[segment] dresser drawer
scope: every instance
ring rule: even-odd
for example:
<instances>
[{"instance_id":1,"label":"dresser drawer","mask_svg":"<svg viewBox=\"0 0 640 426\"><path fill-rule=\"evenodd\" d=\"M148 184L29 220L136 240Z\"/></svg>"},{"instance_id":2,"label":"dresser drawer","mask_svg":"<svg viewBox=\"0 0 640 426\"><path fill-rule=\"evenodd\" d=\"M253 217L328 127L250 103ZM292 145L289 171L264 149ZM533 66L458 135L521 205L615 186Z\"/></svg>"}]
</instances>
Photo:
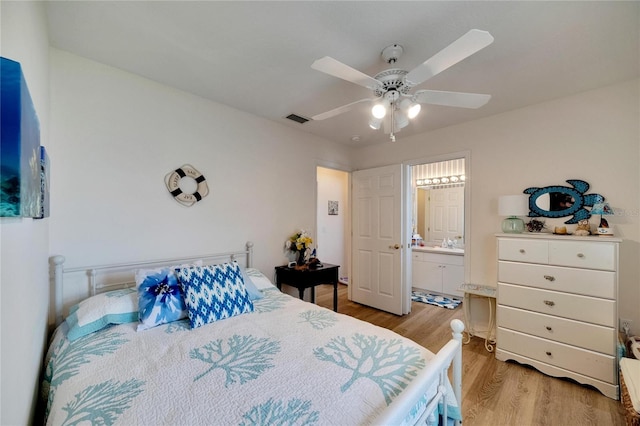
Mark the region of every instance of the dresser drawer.
<instances>
[{"instance_id":1,"label":"dresser drawer","mask_svg":"<svg viewBox=\"0 0 640 426\"><path fill-rule=\"evenodd\" d=\"M500 344L501 349L524 356L587 376L610 383L617 383L616 360L614 356L606 355L548 340L506 329L498 328L497 339Z\"/></svg>"},{"instance_id":2,"label":"dresser drawer","mask_svg":"<svg viewBox=\"0 0 640 426\"><path fill-rule=\"evenodd\" d=\"M611 327L615 327L616 321L616 300L607 300L553 291L519 286L498 282L498 304L532 311Z\"/></svg>"},{"instance_id":3,"label":"dresser drawer","mask_svg":"<svg viewBox=\"0 0 640 426\"><path fill-rule=\"evenodd\" d=\"M616 341L615 330L611 328L533 312L499 305L498 309L497 322L498 327L502 327L543 338L568 344L610 355L616 355L614 350Z\"/></svg>"},{"instance_id":4,"label":"dresser drawer","mask_svg":"<svg viewBox=\"0 0 640 426\"><path fill-rule=\"evenodd\" d=\"M616 255L616 247L615 243L605 243L572 241L549 241L549 264L599 270L615 271L617 262Z\"/></svg>"},{"instance_id":5,"label":"dresser drawer","mask_svg":"<svg viewBox=\"0 0 640 426\"><path fill-rule=\"evenodd\" d=\"M546 241L527 240L517 239L498 239L498 256L499 260L506 260L531 263L548 263L548 242Z\"/></svg>"},{"instance_id":6,"label":"dresser drawer","mask_svg":"<svg viewBox=\"0 0 640 426\"><path fill-rule=\"evenodd\" d=\"M498 280L504 283L519 284L537 288L560 291L610 299L616 299L615 272L571 268L500 261L498 265Z\"/></svg>"}]
</instances>

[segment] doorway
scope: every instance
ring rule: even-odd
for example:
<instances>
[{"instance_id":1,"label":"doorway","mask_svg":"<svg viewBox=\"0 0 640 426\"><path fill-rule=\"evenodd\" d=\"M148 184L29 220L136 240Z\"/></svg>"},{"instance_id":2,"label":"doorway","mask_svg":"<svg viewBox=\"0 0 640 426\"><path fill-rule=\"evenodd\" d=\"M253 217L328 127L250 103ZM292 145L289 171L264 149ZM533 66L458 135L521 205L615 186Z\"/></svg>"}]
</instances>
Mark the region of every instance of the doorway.
<instances>
[{"instance_id":1,"label":"doorway","mask_svg":"<svg viewBox=\"0 0 640 426\"><path fill-rule=\"evenodd\" d=\"M407 185L409 189L408 222L410 226L411 244L406 264L411 271L409 275L411 289L448 296L462 297L463 293L458 290L468 277L467 256L466 249L469 222L468 218L469 204L469 153L463 152L440 157L411 161Z\"/></svg>"},{"instance_id":2,"label":"doorway","mask_svg":"<svg viewBox=\"0 0 640 426\"><path fill-rule=\"evenodd\" d=\"M317 182L317 199L316 226L317 232L315 243L318 258L323 262L331 264L340 265L339 272L339 283L348 284L349 280L348 266L349 258L349 241L348 234L350 227L349 193L349 172L318 166L316 170Z\"/></svg>"}]
</instances>

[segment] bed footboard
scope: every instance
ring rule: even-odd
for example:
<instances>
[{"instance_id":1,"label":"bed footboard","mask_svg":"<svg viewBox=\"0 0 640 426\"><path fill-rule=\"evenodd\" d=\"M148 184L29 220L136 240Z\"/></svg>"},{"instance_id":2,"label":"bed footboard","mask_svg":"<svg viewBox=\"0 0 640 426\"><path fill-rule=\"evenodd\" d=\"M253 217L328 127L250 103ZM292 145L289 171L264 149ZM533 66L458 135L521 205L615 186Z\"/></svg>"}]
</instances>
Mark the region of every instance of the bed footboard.
<instances>
[{"instance_id":1,"label":"bed footboard","mask_svg":"<svg viewBox=\"0 0 640 426\"><path fill-rule=\"evenodd\" d=\"M415 424L437 424L437 419L434 414L438 404L442 402L443 412L443 418L447 418L446 386L448 377L447 373L450 367L453 369L453 381L452 385L454 394L459 406L461 407L462 391L462 333L465 325L459 319L453 319L450 324L452 331L452 339L435 354L435 356L421 373L383 413L375 420L373 424L396 424L402 420L435 383L437 383L438 390L434 396L429 400L423 414ZM457 420L456 425L461 424Z\"/></svg>"}]
</instances>

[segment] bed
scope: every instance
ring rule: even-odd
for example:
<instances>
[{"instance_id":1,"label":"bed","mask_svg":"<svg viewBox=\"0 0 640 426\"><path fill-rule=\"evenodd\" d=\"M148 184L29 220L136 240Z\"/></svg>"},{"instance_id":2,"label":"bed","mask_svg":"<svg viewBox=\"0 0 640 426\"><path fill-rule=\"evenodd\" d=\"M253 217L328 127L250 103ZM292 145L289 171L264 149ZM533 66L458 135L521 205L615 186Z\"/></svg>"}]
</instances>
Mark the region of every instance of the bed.
<instances>
[{"instance_id":1,"label":"bed","mask_svg":"<svg viewBox=\"0 0 640 426\"><path fill-rule=\"evenodd\" d=\"M281 293L264 274L252 267L253 245L247 242L244 250L187 258L66 269L64 256L51 257L55 327L45 359L41 393L46 407L46 425L105 424L254 425L417 424L460 423L462 325L458 319L451 322L453 338L435 354L396 333ZM148 301L149 288L158 289L161 281L164 285L163 304L173 296L184 298L187 316L177 316L175 308L157 312L158 300ZM207 296L218 301L229 315L207 321L203 305ZM225 291L236 291L232 301L217 298L221 281ZM194 282L198 282L206 295L194 295ZM170 294L177 277L182 294ZM453 386L448 377L449 367L453 369ZM157 275L169 271L162 281Z\"/></svg>"}]
</instances>

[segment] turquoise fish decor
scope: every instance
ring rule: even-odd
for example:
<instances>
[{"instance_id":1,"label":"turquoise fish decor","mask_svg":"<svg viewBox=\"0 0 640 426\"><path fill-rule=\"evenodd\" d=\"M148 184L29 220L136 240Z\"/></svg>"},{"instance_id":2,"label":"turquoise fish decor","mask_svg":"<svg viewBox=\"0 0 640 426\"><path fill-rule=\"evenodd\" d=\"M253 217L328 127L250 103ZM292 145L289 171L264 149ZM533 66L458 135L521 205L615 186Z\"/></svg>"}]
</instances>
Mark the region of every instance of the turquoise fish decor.
<instances>
[{"instance_id":1,"label":"turquoise fish decor","mask_svg":"<svg viewBox=\"0 0 640 426\"><path fill-rule=\"evenodd\" d=\"M594 204L603 202L605 199L601 194L585 194L588 190L590 186L587 182L580 180L567 180L571 187L562 186L532 187L525 189L523 192L530 195L529 200L529 217L539 217L556 218L572 216L569 220L565 221L566 224L575 224L582 220L590 218L591 212L584 207L592 207Z\"/></svg>"}]
</instances>

